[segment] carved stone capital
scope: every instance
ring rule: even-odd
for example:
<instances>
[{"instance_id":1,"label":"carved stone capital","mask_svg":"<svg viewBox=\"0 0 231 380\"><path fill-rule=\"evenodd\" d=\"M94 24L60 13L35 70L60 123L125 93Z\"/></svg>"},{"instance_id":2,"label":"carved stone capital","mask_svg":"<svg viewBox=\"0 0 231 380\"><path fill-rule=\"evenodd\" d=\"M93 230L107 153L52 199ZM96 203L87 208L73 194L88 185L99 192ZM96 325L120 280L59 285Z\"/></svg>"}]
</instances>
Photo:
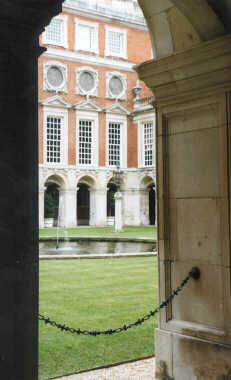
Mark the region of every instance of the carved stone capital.
<instances>
[{"instance_id":1,"label":"carved stone capital","mask_svg":"<svg viewBox=\"0 0 231 380\"><path fill-rule=\"evenodd\" d=\"M196 99L200 96L205 96L219 91L224 92L231 88L231 73L230 69L231 61L231 52L230 48L231 40L230 34L208 42L204 42L194 47L183 52L156 60L149 61L135 67L135 69L138 73L141 80L145 82L147 86L151 88L156 98L156 105L176 102Z\"/></svg>"}]
</instances>

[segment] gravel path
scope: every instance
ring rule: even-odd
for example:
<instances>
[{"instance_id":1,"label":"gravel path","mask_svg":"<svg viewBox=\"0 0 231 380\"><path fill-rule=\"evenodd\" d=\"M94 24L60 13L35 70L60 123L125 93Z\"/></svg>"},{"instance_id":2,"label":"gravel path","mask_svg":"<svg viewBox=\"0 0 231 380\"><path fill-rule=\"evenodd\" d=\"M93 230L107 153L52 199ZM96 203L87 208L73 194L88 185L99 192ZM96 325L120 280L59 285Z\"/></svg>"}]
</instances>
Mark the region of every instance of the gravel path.
<instances>
[{"instance_id":1,"label":"gravel path","mask_svg":"<svg viewBox=\"0 0 231 380\"><path fill-rule=\"evenodd\" d=\"M155 358L150 358L148 359L135 361L135 362L123 364L116 366L108 368L100 369L93 371L89 371L84 373L61 377L55 380L155 380L154 376L155 366Z\"/></svg>"}]
</instances>

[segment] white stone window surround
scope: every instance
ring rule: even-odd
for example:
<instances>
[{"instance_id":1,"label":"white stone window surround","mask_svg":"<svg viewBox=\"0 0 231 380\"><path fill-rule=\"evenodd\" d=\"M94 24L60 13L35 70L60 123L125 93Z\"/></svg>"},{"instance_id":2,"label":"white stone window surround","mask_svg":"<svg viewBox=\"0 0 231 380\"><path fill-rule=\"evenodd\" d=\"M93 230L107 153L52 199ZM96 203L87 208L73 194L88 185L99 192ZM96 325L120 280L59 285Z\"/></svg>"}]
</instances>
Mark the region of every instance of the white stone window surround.
<instances>
[{"instance_id":1,"label":"white stone window surround","mask_svg":"<svg viewBox=\"0 0 231 380\"><path fill-rule=\"evenodd\" d=\"M94 69L91 67L85 66L80 67L76 68L76 93L82 95L90 95L96 97L98 96L98 86L99 82L98 71ZM79 79L82 72L88 72L93 75L95 82L94 88L92 90L88 91L86 91L82 88L81 87Z\"/></svg>"},{"instance_id":2,"label":"white stone window surround","mask_svg":"<svg viewBox=\"0 0 231 380\"><path fill-rule=\"evenodd\" d=\"M83 20L79 18L75 18L75 50L77 51L81 50L82 51L86 51L91 52L97 54L99 54L99 36L98 38L99 33L98 32L99 28L99 24L97 23L84 20ZM84 47L79 45L78 34L80 26L87 27L92 30L91 42L91 47L89 48Z\"/></svg>"},{"instance_id":3,"label":"white stone window surround","mask_svg":"<svg viewBox=\"0 0 231 380\"><path fill-rule=\"evenodd\" d=\"M126 75L119 72L107 72L106 75L106 97L112 99L117 99L126 100L127 82L127 77ZM113 77L117 77L121 80L123 87L121 94L117 95L115 95L111 92L110 87L110 81Z\"/></svg>"},{"instance_id":4,"label":"white stone window surround","mask_svg":"<svg viewBox=\"0 0 231 380\"><path fill-rule=\"evenodd\" d=\"M60 109L60 108L45 106L47 107L43 107L43 161L47 166L52 167L58 167L63 165L67 165L68 161L68 110L66 109ZM61 141L60 158L60 162L58 163L47 162L47 118L50 117L56 117L61 119Z\"/></svg>"},{"instance_id":5,"label":"white stone window surround","mask_svg":"<svg viewBox=\"0 0 231 380\"><path fill-rule=\"evenodd\" d=\"M127 117L126 115L122 115L110 113L107 113L106 116L106 166L109 168L114 168L117 166L110 166L109 163L109 124L112 123L117 123L121 124L120 141L121 139L120 154L120 167L123 168L127 168Z\"/></svg>"},{"instance_id":6,"label":"white stone window surround","mask_svg":"<svg viewBox=\"0 0 231 380\"><path fill-rule=\"evenodd\" d=\"M59 62L57 61L47 61L43 63L43 87L44 91L55 91L56 93L61 92L67 93L67 84L68 76L67 65ZM48 72L51 67L56 67L61 71L63 78L63 82L58 86L57 87L49 83L48 78Z\"/></svg>"},{"instance_id":7,"label":"white stone window surround","mask_svg":"<svg viewBox=\"0 0 231 380\"><path fill-rule=\"evenodd\" d=\"M42 37L42 43L44 44L48 44L52 45L61 46L65 48L68 48L68 16L66 15L58 15L52 19L50 25L54 19L60 21L61 25L61 37L60 41L55 41L47 37L46 28L45 30Z\"/></svg>"},{"instance_id":8,"label":"white stone window surround","mask_svg":"<svg viewBox=\"0 0 231 380\"><path fill-rule=\"evenodd\" d=\"M76 166L81 167L98 167L98 155L99 157L98 150L98 135L99 125L98 116L98 112L81 110L76 110ZM91 155L91 164L87 165L88 164L79 164L79 124L80 120L89 121L91 121L92 125L92 136Z\"/></svg>"},{"instance_id":9,"label":"white stone window surround","mask_svg":"<svg viewBox=\"0 0 231 380\"><path fill-rule=\"evenodd\" d=\"M155 167L155 117L155 113L152 112L152 113L145 114L147 115L142 114L134 118L134 122L138 122L138 132L137 136L138 142L137 140L138 148L138 168L146 168ZM144 125L150 123L152 123L153 127L153 162L152 166L145 166L145 161L144 140Z\"/></svg>"},{"instance_id":10,"label":"white stone window surround","mask_svg":"<svg viewBox=\"0 0 231 380\"><path fill-rule=\"evenodd\" d=\"M122 58L127 59L127 30L125 29L112 27L108 25L105 25L105 34L106 38L105 43L105 56L110 56ZM111 33L118 33L119 36L120 34L120 50L119 52L115 52L111 51L110 46L110 37Z\"/></svg>"}]
</instances>

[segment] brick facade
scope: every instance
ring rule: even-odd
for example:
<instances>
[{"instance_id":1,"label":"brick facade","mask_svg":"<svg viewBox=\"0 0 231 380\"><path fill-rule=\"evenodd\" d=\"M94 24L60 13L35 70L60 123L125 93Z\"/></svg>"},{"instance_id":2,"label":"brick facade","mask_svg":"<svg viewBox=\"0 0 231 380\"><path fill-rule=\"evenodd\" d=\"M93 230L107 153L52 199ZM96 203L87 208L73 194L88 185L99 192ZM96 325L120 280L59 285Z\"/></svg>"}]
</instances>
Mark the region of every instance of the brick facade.
<instances>
[{"instance_id":1,"label":"brick facade","mask_svg":"<svg viewBox=\"0 0 231 380\"><path fill-rule=\"evenodd\" d=\"M40 174L40 189L54 182L60 191L61 187L69 189L76 188L82 177L93 176L93 185L89 177L89 191L107 189L107 183L110 179L113 183L113 172L115 168L108 165L107 154L108 148L107 115L113 115L111 121L124 120L123 129L126 123L126 132L121 130L121 134L126 140L121 141L121 154L124 160L119 163L123 171L124 183L123 191L132 188L136 191L140 188L143 176L138 167L138 155L139 145L137 116L149 114L154 126L154 111L150 105L142 102L139 98L134 102L135 97L134 88L137 83L137 75L132 66L151 58L152 54L151 44L147 28L139 13L139 18L135 13L125 22L123 18L119 19L122 9L115 8L106 0L104 11L97 14L91 8L90 1L86 2L86 9L84 10L78 7L78 1L68 0L64 5L62 15L62 34L66 26L66 47L54 43L43 43L49 34L46 30L40 37L40 43L48 49L39 59L39 152ZM44 133L49 112L55 116L58 109L62 113L62 103L63 111L67 116L67 123L62 127L66 136L65 145L62 149L66 151L67 160L54 163L46 161L46 137ZM96 153L92 158L91 165L79 165L78 136L78 130L77 119L79 114L91 119L93 113L97 119L97 136L92 136L92 146L97 139ZM93 94L79 94L77 88L77 71L82 68L93 69L98 77L97 95ZM59 64L63 66L67 78L65 86L61 89L48 88L46 83L49 67L59 67ZM110 81L110 75L120 76L126 89L123 96L117 100L109 98L108 94ZM90 37L85 41L93 45L98 37L97 52L82 50L77 50L78 32L76 25L83 26L83 33L89 33ZM126 50L126 58L107 54L107 30L114 32L115 43ZM89 224L103 225L107 223L106 217L99 219L95 210L89 218ZM141 98L152 98L152 93L143 82L139 82ZM145 168L144 176L150 177L150 183L154 183L153 171L154 157L152 167ZM125 218L125 224L141 224L138 217ZM40 203L40 225L44 226L43 198ZM73 224L74 216L71 223L65 215L63 224L68 225ZM117 14L117 19L109 14L111 10ZM89 108L91 102L98 111ZM108 111L108 107L113 107L113 111ZM97 156L97 163L92 161ZM83 101L86 105L80 105ZM106 7L111 5L112 9ZM131 185L127 186L130 180Z\"/></svg>"}]
</instances>

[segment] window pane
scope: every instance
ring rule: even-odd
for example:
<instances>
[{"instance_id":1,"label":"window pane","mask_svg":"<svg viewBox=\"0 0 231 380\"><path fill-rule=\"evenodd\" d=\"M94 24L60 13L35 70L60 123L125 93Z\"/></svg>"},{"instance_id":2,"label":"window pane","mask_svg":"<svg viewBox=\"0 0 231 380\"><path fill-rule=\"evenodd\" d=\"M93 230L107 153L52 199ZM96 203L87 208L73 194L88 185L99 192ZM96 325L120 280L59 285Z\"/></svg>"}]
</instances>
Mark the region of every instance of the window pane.
<instances>
[{"instance_id":1,"label":"window pane","mask_svg":"<svg viewBox=\"0 0 231 380\"><path fill-rule=\"evenodd\" d=\"M60 163L61 161L61 118L53 117L49 116L51 117L47 117L47 153L46 151L47 158L47 162L56 163Z\"/></svg>"},{"instance_id":2,"label":"window pane","mask_svg":"<svg viewBox=\"0 0 231 380\"><path fill-rule=\"evenodd\" d=\"M79 164L91 165L92 161L92 155L91 151L92 145L91 147L92 137L92 121L80 120L79 123Z\"/></svg>"},{"instance_id":3,"label":"window pane","mask_svg":"<svg viewBox=\"0 0 231 380\"><path fill-rule=\"evenodd\" d=\"M86 50L91 50L93 47L93 37L94 29L90 27L86 26L80 25L78 29L78 43L79 49Z\"/></svg>"},{"instance_id":4,"label":"window pane","mask_svg":"<svg viewBox=\"0 0 231 380\"><path fill-rule=\"evenodd\" d=\"M109 51L112 53L117 54L121 54L122 48L122 34L117 32L111 31L109 33Z\"/></svg>"},{"instance_id":5,"label":"window pane","mask_svg":"<svg viewBox=\"0 0 231 380\"><path fill-rule=\"evenodd\" d=\"M149 122L151 123L145 123L144 126L144 166L152 166L153 164L153 123Z\"/></svg>"},{"instance_id":6,"label":"window pane","mask_svg":"<svg viewBox=\"0 0 231 380\"><path fill-rule=\"evenodd\" d=\"M50 24L46 27L46 38L50 41L57 42L61 43L62 41L62 20L54 19L53 19Z\"/></svg>"},{"instance_id":7,"label":"window pane","mask_svg":"<svg viewBox=\"0 0 231 380\"><path fill-rule=\"evenodd\" d=\"M109 165L111 166L115 166L120 165L120 154L121 134L121 124L117 123L109 123Z\"/></svg>"}]
</instances>

